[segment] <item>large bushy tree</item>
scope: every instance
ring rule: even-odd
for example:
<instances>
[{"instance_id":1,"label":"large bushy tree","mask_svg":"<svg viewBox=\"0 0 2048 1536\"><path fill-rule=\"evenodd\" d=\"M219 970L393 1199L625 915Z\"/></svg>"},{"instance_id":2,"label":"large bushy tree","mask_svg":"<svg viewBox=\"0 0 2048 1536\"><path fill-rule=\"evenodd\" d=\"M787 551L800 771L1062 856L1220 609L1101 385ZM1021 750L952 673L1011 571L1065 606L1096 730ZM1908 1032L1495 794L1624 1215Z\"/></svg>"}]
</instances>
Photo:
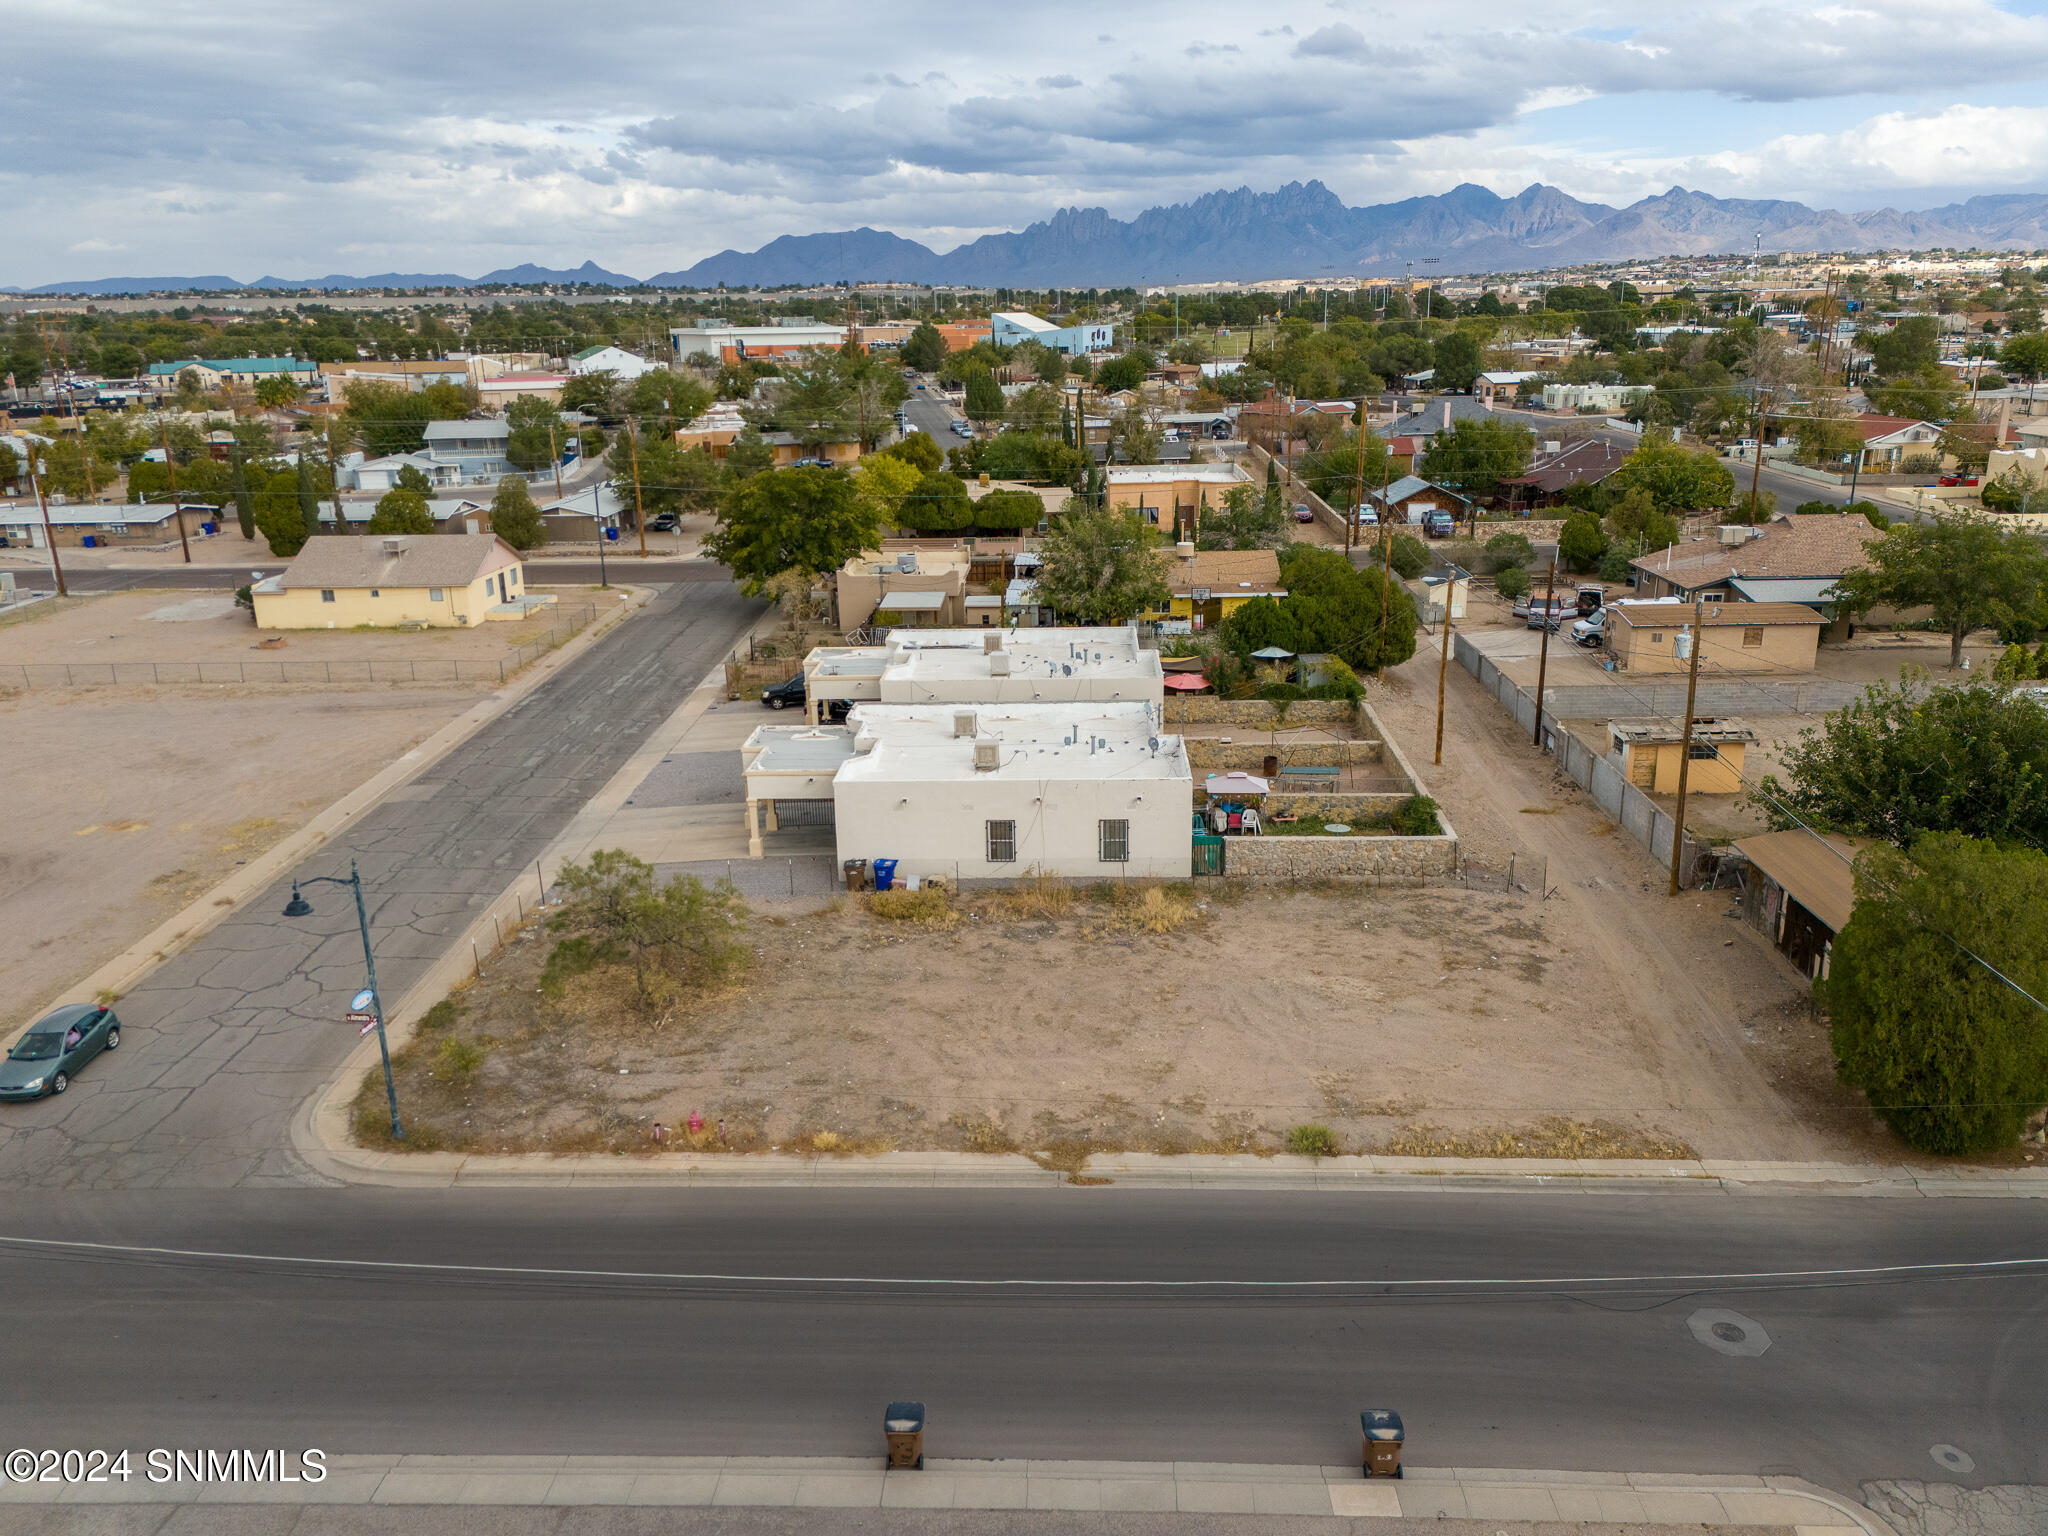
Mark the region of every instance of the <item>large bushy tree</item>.
<instances>
[{"instance_id":1,"label":"large bushy tree","mask_svg":"<svg viewBox=\"0 0 2048 1536\"><path fill-rule=\"evenodd\" d=\"M2034 1000L2048 997L2048 855L2033 848L2003 847L1950 833L1922 837L1907 851L1881 845L1865 850L1856 862L1854 914L1833 945L1828 977L1815 988L1830 1016L1832 1043L1843 1081L1866 1092L1873 1109L1919 1151L1948 1155L1989 1152L2012 1144L2031 1113L2048 1101L2048 1011Z\"/></svg>"},{"instance_id":2,"label":"large bushy tree","mask_svg":"<svg viewBox=\"0 0 2048 1536\"><path fill-rule=\"evenodd\" d=\"M1159 546L1159 535L1133 514L1112 507L1069 510L1054 521L1043 554L1044 562L1036 582L1040 601L1053 607L1062 617L1081 624L1122 624L1140 612L1164 608L1170 596L1167 580L1168 556Z\"/></svg>"},{"instance_id":3,"label":"large bushy tree","mask_svg":"<svg viewBox=\"0 0 2048 1536\"><path fill-rule=\"evenodd\" d=\"M369 522L367 530L371 535L421 535L434 533L435 525L425 499L416 492L405 488L395 488L381 497Z\"/></svg>"},{"instance_id":4,"label":"large bushy tree","mask_svg":"<svg viewBox=\"0 0 2048 1536\"><path fill-rule=\"evenodd\" d=\"M1969 633L2038 610L2048 578L2048 555L2033 536L1977 512L1936 513L1929 523L1898 523L1863 546L1868 565L1848 573L1836 584L1846 609L1861 614L1880 604L1900 609L1927 607L1951 641L1950 667L1960 666L1963 641Z\"/></svg>"},{"instance_id":5,"label":"large bushy tree","mask_svg":"<svg viewBox=\"0 0 2048 1536\"><path fill-rule=\"evenodd\" d=\"M881 529L872 507L855 494L853 477L837 470L808 466L761 472L729 486L722 499L718 527L706 544L706 552L732 569L744 592L757 595L770 579L792 568L816 577L839 568L847 559L876 543Z\"/></svg>"},{"instance_id":6,"label":"large bushy tree","mask_svg":"<svg viewBox=\"0 0 2048 1536\"><path fill-rule=\"evenodd\" d=\"M1238 607L1223 623L1222 632L1228 647L1242 655L1274 644L1293 652L1336 654L1356 671L1377 671L1413 656L1417 621L1412 597L1405 586L1386 577L1381 568L1355 569L1340 551L1297 543L1284 551L1280 563L1281 582L1288 592L1286 599L1256 598Z\"/></svg>"},{"instance_id":7,"label":"large bushy tree","mask_svg":"<svg viewBox=\"0 0 2048 1536\"><path fill-rule=\"evenodd\" d=\"M1734 476L1711 450L1691 451L1663 438L1646 438L1610 478L1608 484L1618 493L1641 491L1647 495L1656 512L1690 511L1729 506L1734 496Z\"/></svg>"},{"instance_id":8,"label":"large bushy tree","mask_svg":"<svg viewBox=\"0 0 2048 1536\"><path fill-rule=\"evenodd\" d=\"M516 550L524 551L539 546L546 538L541 514L524 478L509 474L501 479L491 502L491 526L496 535Z\"/></svg>"},{"instance_id":9,"label":"large bushy tree","mask_svg":"<svg viewBox=\"0 0 2048 1536\"><path fill-rule=\"evenodd\" d=\"M1435 434L1417 469L1417 473L1433 483L1456 489L1469 498L1484 500L1492 498L1501 480L1520 476L1527 470L1534 444L1533 433L1500 417L1462 418L1454 422L1449 431Z\"/></svg>"}]
</instances>

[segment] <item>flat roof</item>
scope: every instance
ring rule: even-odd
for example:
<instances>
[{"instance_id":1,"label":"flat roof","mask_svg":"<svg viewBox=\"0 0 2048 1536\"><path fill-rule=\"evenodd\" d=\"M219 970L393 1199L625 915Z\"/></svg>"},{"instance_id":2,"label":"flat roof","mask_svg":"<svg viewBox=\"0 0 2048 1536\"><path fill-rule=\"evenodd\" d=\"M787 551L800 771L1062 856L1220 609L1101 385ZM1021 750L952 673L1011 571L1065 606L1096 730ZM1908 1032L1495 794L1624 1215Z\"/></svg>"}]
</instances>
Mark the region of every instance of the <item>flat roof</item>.
<instances>
[{"instance_id":1,"label":"flat roof","mask_svg":"<svg viewBox=\"0 0 2048 1536\"><path fill-rule=\"evenodd\" d=\"M1114 467L1106 470L1109 485L1170 483L1189 480L1217 483L1232 483L1247 482L1250 477L1236 463L1190 464L1138 467Z\"/></svg>"},{"instance_id":2,"label":"flat roof","mask_svg":"<svg viewBox=\"0 0 2048 1536\"><path fill-rule=\"evenodd\" d=\"M947 594L939 591L898 591L886 592L877 600L876 612L938 612L944 605Z\"/></svg>"},{"instance_id":3,"label":"flat roof","mask_svg":"<svg viewBox=\"0 0 2048 1536\"><path fill-rule=\"evenodd\" d=\"M764 725L752 733L742 750L758 754L746 765L746 773L804 774L831 773L854 754L853 733L841 727Z\"/></svg>"},{"instance_id":4,"label":"flat roof","mask_svg":"<svg viewBox=\"0 0 2048 1536\"><path fill-rule=\"evenodd\" d=\"M862 703L848 717L857 739L872 738L872 748L849 758L838 771L839 783L907 781L926 782L1092 780L1193 781L1182 737L1162 733L1159 714L1149 703L1058 703L905 705ZM993 770L974 767L976 738L999 743L999 766ZM975 737L955 735L955 715L975 716Z\"/></svg>"},{"instance_id":5,"label":"flat roof","mask_svg":"<svg viewBox=\"0 0 2048 1536\"><path fill-rule=\"evenodd\" d=\"M1795 828L1737 840L1733 846L1833 932L1840 933L1849 921L1854 905L1853 860L1865 840Z\"/></svg>"}]
</instances>

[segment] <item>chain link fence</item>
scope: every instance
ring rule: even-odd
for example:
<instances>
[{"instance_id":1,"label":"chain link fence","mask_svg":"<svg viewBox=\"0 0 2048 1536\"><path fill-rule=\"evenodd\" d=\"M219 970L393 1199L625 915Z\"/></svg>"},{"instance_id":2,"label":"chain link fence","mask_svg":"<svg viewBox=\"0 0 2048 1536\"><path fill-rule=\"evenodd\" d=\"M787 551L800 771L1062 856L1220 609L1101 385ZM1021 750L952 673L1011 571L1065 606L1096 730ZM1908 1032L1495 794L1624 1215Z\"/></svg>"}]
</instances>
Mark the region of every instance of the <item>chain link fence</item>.
<instances>
[{"instance_id":1,"label":"chain link fence","mask_svg":"<svg viewBox=\"0 0 2048 1536\"><path fill-rule=\"evenodd\" d=\"M0 664L0 688L28 691L104 686L237 685L283 684L309 686L379 683L502 683L588 626L599 610L590 606L563 611L548 631L494 659L439 658L328 660L286 659L195 661L128 661Z\"/></svg>"}]
</instances>

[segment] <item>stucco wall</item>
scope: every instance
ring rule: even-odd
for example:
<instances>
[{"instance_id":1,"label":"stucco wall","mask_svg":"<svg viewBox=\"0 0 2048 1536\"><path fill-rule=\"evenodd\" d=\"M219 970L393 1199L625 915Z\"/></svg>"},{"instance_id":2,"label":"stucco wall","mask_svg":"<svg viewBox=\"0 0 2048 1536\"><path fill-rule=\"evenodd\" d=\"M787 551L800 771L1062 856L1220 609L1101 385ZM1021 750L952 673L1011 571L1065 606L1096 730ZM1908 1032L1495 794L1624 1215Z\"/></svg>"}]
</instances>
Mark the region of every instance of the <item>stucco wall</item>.
<instances>
[{"instance_id":1,"label":"stucco wall","mask_svg":"<svg viewBox=\"0 0 2048 1536\"><path fill-rule=\"evenodd\" d=\"M461 588L383 588L372 598L371 589L334 589L334 602L324 602L319 588L296 588L281 593L253 595L256 623L264 629L345 629L360 626L392 627L402 623L422 623L432 627L458 627L479 625L496 599L495 580L483 579ZM429 593L440 589L443 600L434 602ZM523 586L513 585L514 594L524 593Z\"/></svg>"},{"instance_id":2,"label":"stucco wall","mask_svg":"<svg viewBox=\"0 0 2048 1536\"><path fill-rule=\"evenodd\" d=\"M1233 837L1225 840L1225 876L1252 879L1309 880L1335 878L1397 882L1449 876L1456 867L1457 842L1454 834L1435 837Z\"/></svg>"},{"instance_id":3,"label":"stucco wall","mask_svg":"<svg viewBox=\"0 0 2048 1536\"><path fill-rule=\"evenodd\" d=\"M1095 879L1125 877L1184 879L1191 874L1192 787L1188 781L990 779L939 782L865 782L841 778L835 789L835 822L839 859L896 857L900 875L938 876L948 880L1016 879L1034 872ZM1123 818L1130 822L1130 861L1107 864L1099 859L1098 821ZM1016 822L1016 861L994 865L986 859L986 821L1005 818Z\"/></svg>"},{"instance_id":4,"label":"stucco wall","mask_svg":"<svg viewBox=\"0 0 2048 1536\"><path fill-rule=\"evenodd\" d=\"M1739 673L1758 672L1772 673L1811 672L1815 664L1820 625L1816 624L1762 624L1762 645L1742 645L1742 627L1728 624L1702 625L1704 639L1700 658L1703 670ZM1690 659L1676 656L1676 635L1690 626L1691 610L1681 607L1675 610L1673 622L1658 630L1642 624L1614 626L1613 652L1629 673L1639 675L1682 673L1690 671ZM1652 635L1662 635L1661 643L1651 644Z\"/></svg>"}]
</instances>

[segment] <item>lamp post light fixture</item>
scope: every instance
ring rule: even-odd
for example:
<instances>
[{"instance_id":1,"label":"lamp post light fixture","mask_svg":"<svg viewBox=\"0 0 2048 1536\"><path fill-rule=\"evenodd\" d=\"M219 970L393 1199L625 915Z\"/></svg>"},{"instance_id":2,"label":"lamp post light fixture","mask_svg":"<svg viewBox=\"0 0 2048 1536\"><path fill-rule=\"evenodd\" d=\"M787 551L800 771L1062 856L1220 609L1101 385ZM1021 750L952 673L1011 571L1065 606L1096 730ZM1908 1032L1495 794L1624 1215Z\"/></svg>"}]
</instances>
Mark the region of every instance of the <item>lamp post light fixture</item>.
<instances>
[{"instance_id":1,"label":"lamp post light fixture","mask_svg":"<svg viewBox=\"0 0 2048 1536\"><path fill-rule=\"evenodd\" d=\"M350 877L311 877L293 880L291 897L283 911L284 917L296 919L311 915L314 909L302 893L301 885L327 883L350 887L353 892L367 971L368 985L353 997L351 1011L370 1011L375 1022L386 1088L393 1138L403 1139L404 1135L397 1104L383 1011L377 981L360 875L352 857Z\"/></svg>"}]
</instances>

